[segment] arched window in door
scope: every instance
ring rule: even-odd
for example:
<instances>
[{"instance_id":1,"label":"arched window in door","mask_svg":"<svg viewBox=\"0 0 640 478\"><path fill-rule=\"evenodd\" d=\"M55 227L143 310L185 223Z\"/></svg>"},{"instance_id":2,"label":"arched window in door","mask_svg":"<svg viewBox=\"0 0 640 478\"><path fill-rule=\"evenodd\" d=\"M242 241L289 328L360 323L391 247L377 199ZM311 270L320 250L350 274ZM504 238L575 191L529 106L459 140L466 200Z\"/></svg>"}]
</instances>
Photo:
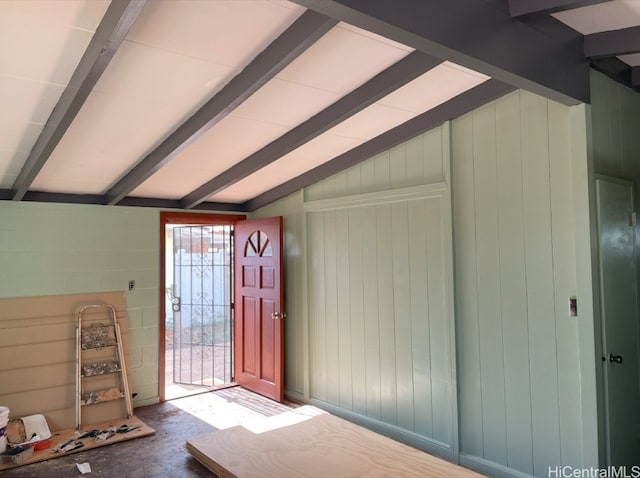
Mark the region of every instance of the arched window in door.
<instances>
[{"instance_id":1,"label":"arched window in door","mask_svg":"<svg viewBox=\"0 0 640 478\"><path fill-rule=\"evenodd\" d=\"M252 233L246 243L244 257L272 257L273 255L271 243L267 234L263 231L258 230Z\"/></svg>"}]
</instances>

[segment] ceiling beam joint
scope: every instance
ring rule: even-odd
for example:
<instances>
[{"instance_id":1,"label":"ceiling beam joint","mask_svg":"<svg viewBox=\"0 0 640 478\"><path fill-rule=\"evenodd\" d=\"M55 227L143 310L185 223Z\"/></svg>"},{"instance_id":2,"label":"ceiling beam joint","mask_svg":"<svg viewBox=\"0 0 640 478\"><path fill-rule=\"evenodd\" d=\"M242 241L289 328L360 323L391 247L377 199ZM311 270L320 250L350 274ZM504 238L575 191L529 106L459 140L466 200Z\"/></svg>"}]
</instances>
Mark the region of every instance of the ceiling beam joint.
<instances>
[{"instance_id":1,"label":"ceiling beam joint","mask_svg":"<svg viewBox=\"0 0 640 478\"><path fill-rule=\"evenodd\" d=\"M585 35L584 40L584 52L586 57L592 59L596 59L616 56L640 52L640 26L601 32Z\"/></svg>"},{"instance_id":2,"label":"ceiling beam joint","mask_svg":"<svg viewBox=\"0 0 640 478\"><path fill-rule=\"evenodd\" d=\"M550 14L564 11L611 1L612 0L509 0L509 11L511 16L515 18L531 15L546 14Z\"/></svg>"},{"instance_id":3,"label":"ceiling beam joint","mask_svg":"<svg viewBox=\"0 0 640 478\"><path fill-rule=\"evenodd\" d=\"M589 66L582 49L581 35L565 26L566 32L573 35L575 41L568 41L549 34L535 25L513 20L506 8L499 8L496 3L483 0L449 0L445 2L405 0L383 1L361 0L291 0L301 5L414 48L425 53L448 60L519 88L522 88L567 105L573 105L590 101Z\"/></svg>"}]
</instances>

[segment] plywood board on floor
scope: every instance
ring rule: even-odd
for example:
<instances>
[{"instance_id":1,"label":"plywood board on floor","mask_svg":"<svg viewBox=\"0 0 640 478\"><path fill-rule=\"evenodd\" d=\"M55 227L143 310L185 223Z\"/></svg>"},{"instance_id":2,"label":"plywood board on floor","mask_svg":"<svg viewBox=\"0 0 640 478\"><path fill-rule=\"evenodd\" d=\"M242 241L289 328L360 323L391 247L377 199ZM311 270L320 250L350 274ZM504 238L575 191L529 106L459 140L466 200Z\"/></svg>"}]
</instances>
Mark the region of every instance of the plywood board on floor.
<instances>
[{"instance_id":1,"label":"plywood board on floor","mask_svg":"<svg viewBox=\"0 0 640 478\"><path fill-rule=\"evenodd\" d=\"M87 451L98 447L105 446L154 434L155 430L147 425L135 415L128 419L119 419L83 426L77 434L74 428L56 432L52 434L51 443L51 447L41 450L35 451L32 457L18 465L11 462L4 464L0 463L0 471L7 469L47 460L68 455L72 453ZM104 441L96 441L94 437L89 437L82 439L83 446L75 450L65 453L54 452L57 446L87 431L94 430L101 430L116 429L123 425L129 425L130 427L139 426L139 427L126 433L117 433L110 438Z\"/></svg>"},{"instance_id":2,"label":"plywood board on floor","mask_svg":"<svg viewBox=\"0 0 640 478\"><path fill-rule=\"evenodd\" d=\"M186 448L193 457L221 478L273 477L278 478L285 476L308 477L383 477L396 476L421 478L428 477L476 477L483 476L474 472L408 446L310 406L304 406L294 410L256 422L254 426L235 427L197 436L187 441Z\"/></svg>"}]
</instances>

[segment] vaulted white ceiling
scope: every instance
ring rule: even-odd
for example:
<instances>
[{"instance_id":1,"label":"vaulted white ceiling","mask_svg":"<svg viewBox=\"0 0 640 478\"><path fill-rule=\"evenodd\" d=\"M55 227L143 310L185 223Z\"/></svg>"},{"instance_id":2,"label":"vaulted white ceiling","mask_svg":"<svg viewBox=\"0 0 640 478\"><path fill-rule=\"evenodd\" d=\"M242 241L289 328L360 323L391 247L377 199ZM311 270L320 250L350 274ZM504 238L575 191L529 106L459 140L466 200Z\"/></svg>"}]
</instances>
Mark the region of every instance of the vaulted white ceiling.
<instances>
[{"instance_id":1,"label":"vaulted white ceiling","mask_svg":"<svg viewBox=\"0 0 640 478\"><path fill-rule=\"evenodd\" d=\"M196 206L210 202L227 204L236 209L331 162L360 150L365 155L370 143L383 148L385 137L394 142L420 127L417 122L443 121L522 85L492 79L492 70L479 63L424 51L420 42L398 41L404 36L378 34L385 28L362 28L369 24L354 16L353 25L337 14L334 19L320 11L329 4L342 4L327 0L315 14L301 5L314 2L275 0L63 0L0 0L0 198L105 203ZM640 0L618 0L552 13L556 19L583 35L640 25ZM640 66L639 54L618 55L629 67Z\"/></svg>"}]
</instances>

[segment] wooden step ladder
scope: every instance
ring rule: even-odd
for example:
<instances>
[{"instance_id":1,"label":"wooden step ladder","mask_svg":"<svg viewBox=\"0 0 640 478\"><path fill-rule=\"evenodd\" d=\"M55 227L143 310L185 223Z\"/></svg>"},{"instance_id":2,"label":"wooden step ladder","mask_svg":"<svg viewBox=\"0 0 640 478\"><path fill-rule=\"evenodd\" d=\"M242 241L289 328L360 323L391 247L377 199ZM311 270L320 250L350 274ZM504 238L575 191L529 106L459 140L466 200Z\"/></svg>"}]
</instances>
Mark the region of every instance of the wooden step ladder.
<instances>
[{"instance_id":1,"label":"wooden step ladder","mask_svg":"<svg viewBox=\"0 0 640 478\"><path fill-rule=\"evenodd\" d=\"M76 331L76 426L78 430L82 425L82 410L84 406L94 405L114 400L125 400L127 418L133 416L132 398L129 388L120 329L116 314L115 308L108 304L92 304L81 307L78 311L77 317L78 321ZM86 313L96 309L107 309L109 316L108 322L104 323L106 319L87 319ZM99 382L105 382L106 376L114 376L112 387L106 389L99 386Z\"/></svg>"}]
</instances>

